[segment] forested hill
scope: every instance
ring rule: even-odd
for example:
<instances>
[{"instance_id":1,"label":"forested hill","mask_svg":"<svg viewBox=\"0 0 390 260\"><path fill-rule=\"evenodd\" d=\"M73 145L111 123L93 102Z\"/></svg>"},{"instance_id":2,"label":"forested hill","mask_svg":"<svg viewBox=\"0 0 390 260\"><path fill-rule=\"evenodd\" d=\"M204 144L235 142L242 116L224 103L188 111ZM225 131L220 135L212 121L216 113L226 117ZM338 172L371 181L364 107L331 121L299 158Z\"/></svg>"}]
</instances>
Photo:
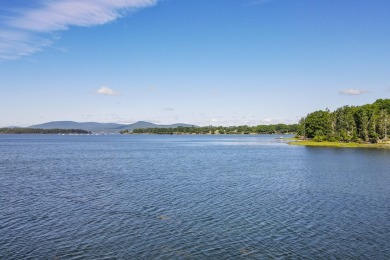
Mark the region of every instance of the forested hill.
<instances>
[{"instance_id":1,"label":"forested hill","mask_svg":"<svg viewBox=\"0 0 390 260\"><path fill-rule=\"evenodd\" d=\"M198 127L187 127L165 128L138 128L138 129L122 131L121 134L279 134L296 133L298 129L298 125L296 124L289 125L283 124L278 124L274 125L269 125L247 126L237 126L225 127L221 126L217 127L216 126Z\"/></svg>"},{"instance_id":2,"label":"forested hill","mask_svg":"<svg viewBox=\"0 0 390 260\"><path fill-rule=\"evenodd\" d=\"M132 130L138 128L174 128L180 126L188 127L192 125L185 124L161 125L154 124L149 122L141 121L131 124L104 123L92 122L85 122L63 121L54 121L45 123L31 126L29 128L48 129L82 129L87 131L91 131L97 133L118 133L123 130Z\"/></svg>"},{"instance_id":3,"label":"forested hill","mask_svg":"<svg viewBox=\"0 0 390 260\"><path fill-rule=\"evenodd\" d=\"M90 134L91 132L79 129L47 129L27 128L0 128L0 134Z\"/></svg>"},{"instance_id":4,"label":"forested hill","mask_svg":"<svg viewBox=\"0 0 390 260\"><path fill-rule=\"evenodd\" d=\"M309 114L299 122L298 135L306 139L311 139L315 141L333 141L367 143L379 143L388 141L390 113L390 99L379 99L373 103L361 106L346 106L339 108L332 112L328 110L320 110Z\"/></svg>"}]
</instances>

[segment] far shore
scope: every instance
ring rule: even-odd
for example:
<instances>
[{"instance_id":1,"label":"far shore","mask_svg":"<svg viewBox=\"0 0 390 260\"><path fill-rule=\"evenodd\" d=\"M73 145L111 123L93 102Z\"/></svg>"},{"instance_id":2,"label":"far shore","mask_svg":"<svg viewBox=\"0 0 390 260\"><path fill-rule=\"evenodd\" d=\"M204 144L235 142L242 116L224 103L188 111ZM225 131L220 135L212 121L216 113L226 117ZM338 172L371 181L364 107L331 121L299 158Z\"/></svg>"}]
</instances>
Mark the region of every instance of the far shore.
<instances>
[{"instance_id":1,"label":"far shore","mask_svg":"<svg viewBox=\"0 0 390 260\"><path fill-rule=\"evenodd\" d=\"M297 141L292 141L287 144L292 145L302 146L317 147L324 147L345 148L369 148L386 149L390 149L390 142L384 143L369 144L365 143L356 143L352 142L348 143L340 142L330 142L326 141L322 142L318 142L310 140L295 140Z\"/></svg>"}]
</instances>

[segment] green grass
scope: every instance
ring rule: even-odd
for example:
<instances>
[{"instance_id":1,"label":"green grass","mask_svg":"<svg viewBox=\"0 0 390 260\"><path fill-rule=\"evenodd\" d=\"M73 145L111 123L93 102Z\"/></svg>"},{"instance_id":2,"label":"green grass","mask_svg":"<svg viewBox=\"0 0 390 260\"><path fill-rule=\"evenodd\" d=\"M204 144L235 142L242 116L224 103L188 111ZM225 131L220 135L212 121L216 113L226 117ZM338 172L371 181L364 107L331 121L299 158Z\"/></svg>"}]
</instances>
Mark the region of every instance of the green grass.
<instances>
[{"instance_id":1,"label":"green grass","mask_svg":"<svg viewBox=\"0 0 390 260\"><path fill-rule=\"evenodd\" d=\"M381 148L390 149L390 143L372 144L351 143L331 142L323 141L325 142L318 142L307 140L301 140L297 141L290 142L287 144L294 145L302 146L319 147L325 147L346 148Z\"/></svg>"}]
</instances>

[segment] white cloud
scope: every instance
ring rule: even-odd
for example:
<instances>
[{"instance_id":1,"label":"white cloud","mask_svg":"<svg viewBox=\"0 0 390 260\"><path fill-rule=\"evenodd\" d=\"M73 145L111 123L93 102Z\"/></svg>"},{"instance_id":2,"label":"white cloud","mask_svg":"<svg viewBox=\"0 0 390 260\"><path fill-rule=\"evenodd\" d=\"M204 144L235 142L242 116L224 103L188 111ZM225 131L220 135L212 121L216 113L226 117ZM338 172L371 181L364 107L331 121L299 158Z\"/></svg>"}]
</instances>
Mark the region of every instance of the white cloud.
<instances>
[{"instance_id":1,"label":"white cloud","mask_svg":"<svg viewBox=\"0 0 390 260\"><path fill-rule=\"evenodd\" d=\"M130 11L154 5L156 4L158 0L85 0L81 1L77 0L41 0L40 8L30 9L25 9L13 13L12 17L2 18L0 21L3 25L3 29L0 29L0 59L15 59L19 57L31 54L51 45L54 40L51 33L69 29L70 26L77 26L86 27L100 25L110 22L123 16Z\"/></svg>"},{"instance_id":2,"label":"white cloud","mask_svg":"<svg viewBox=\"0 0 390 260\"><path fill-rule=\"evenodd\" d=\"M113 90L107 87L104 87L104 86L95 91L96 94L104 95L117 96L121 95L120 93L116 92Z\"/></svg>"},{"instance_id":3,"label":"white cloud","mask_svg":"<svg viewBox=\"0 0 390 260\"><path fill-rule=\"evenodd\" d=\"M16 59L22 56L26 56L41 50L46 47L51 45L53 41L52 39L47 39L37 36L31 34L26 32L10 31L0 31L0 60L11 60Z\"/></svg>"},{"instance_id":4,"label":"white cloud","mask_svg":"<svg viewBox=\"0 0 390 260\"><path fill-rule=\"evenodd\" d=\"M49 32L59 30L65 30L69 28L69 26L87 26L100 25L114 20L121 16L121 11L146 7L155 4L157 0L85 0L81 1L69 0L50 1L46 0L40 9L29 10L22 12L20 16L9 20L8 24L12 27L22 29L43 32Z\"/></svg>"},{"instance_id":5,"label":"white cloud","mask_svg":"<svg viewBox=\"0 0 390 260\"><path fill-rule=\"evenodd\" d=\"M339 94L344 95L359 95L364 94L370 92L366 90L350 89L346 89L344 90L339 91Z\"/></svg>"}]
</instances>

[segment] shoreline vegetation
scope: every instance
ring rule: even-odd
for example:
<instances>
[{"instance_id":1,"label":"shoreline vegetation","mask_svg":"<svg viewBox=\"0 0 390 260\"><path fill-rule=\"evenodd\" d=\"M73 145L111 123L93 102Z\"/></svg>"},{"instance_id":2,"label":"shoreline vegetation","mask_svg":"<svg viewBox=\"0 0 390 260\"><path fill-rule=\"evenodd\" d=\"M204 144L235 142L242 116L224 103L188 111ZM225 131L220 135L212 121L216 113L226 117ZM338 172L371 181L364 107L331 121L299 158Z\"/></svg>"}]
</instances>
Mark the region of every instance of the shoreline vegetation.
<instances>
[{"instance_id":1,"label":"shoreline vegetation","mask_svg":"<svg viewBox=\"0 0 390 260\"><path fill-rule=\"evenodd\" d=\"M194 134L205 135L238 134L293 134L297 133L298 128L298 124L286 125L288 124L277 124L273 125L243 126L231 126L229 127L217 126L195 127L197 126L189 127L184 127L180 126L175 128L140 128L132 130L125 130L120 132L120 134L146 134L169 135L186 135Z\"/></svg>"},{"instance_id":2,"label":"shoreline vegetation","mask_svg":"<svg viewBox=\"0 0 390 260\"><path fill-rule=\"evenodd\" d=\"M376 143L364 143L348 142L350 143L342 142L333 142L327 141L319 142L311 140L300 140L299 139L292 141L288 142L289 145L303 146L314 147L321 147L342 148L375 148L386 149L390 149L390 142Z\"/></svg>"},{"instance_id":3,"label":"shoreline vegetation","mask_svg":"<svg viewBox=\"0 0 390 260\"><path fill-rule=\"evenodd\" d=\"M87 134L91 134L91 132L89 131L84 130L80 129L47 129L27 128L0 128L0 134L61 134L72 135Z\"/></svg>"},{"instance_id":4,"label":"shoreline vegetation","mask_svg":"<svg viewBox=\"0 0 390 260\"><path fill-rule=\"evenodd\" d=\"M390 113L390 99L377 99L374 103L361 106L346 106L339 108L332 112L327 109L325 111L321 110L309 114L305 117L301 118L296 136L298 140L288 143L294 145L326 147L355 148L390 148L390 140L388 135L390 131L389 123Z\"/></svg>"}]
</instances>

